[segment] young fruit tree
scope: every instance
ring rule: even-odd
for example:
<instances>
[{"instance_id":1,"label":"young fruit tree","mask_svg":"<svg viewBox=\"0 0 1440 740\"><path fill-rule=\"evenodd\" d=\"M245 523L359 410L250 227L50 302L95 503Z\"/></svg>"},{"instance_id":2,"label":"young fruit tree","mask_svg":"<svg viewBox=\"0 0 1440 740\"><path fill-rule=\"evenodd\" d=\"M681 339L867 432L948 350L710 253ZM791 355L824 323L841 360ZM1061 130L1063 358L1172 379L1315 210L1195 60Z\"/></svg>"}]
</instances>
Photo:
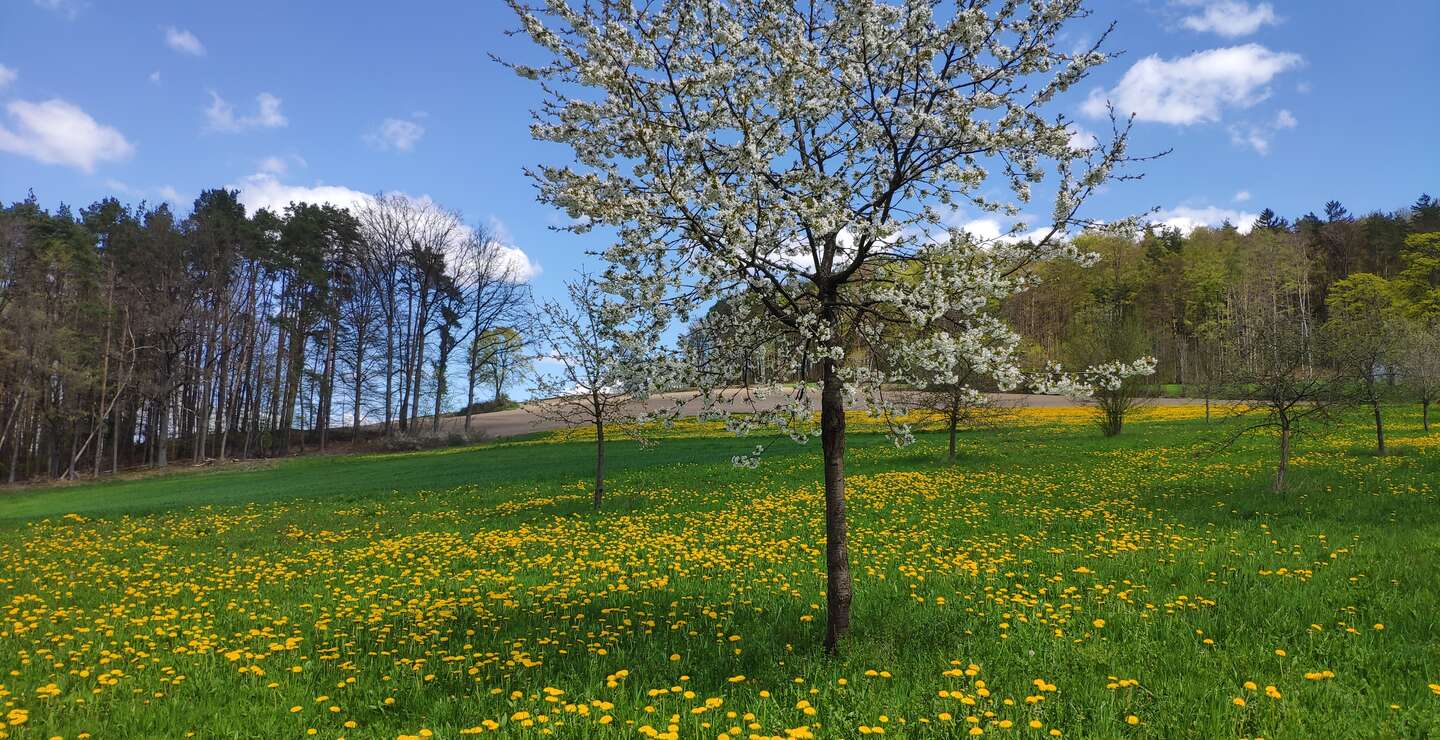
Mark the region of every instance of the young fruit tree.
<instances>
[{"instance_id":1,"label":"young fruit tree","mask_svg":"<svg viewBox=\"0 0 1440 740\"><path fill-rule=\"evenodd\" d=\"M1404 323L1394 298L1394 291L1386 279L1370 273L1355 273L1333 284L1325 301L1330 315L1325 326L1336 364L1358 383L1361 398L1370 408L1374 423L1377 453L1384 455L1386 451L1381 393L1382 376L1393 373L1403 340Z\"/></svg>"},{"instance_id":2,"label":"young fruit tree","mask_svg":"<svg viewBox=\"0 0 1440 740\"><path fill-rule=\"evenodd\" d=\"M985 379L980 369L969 361L970 353L955 353L941 362L933 364L920 378L922 386L916 390L901 395L899 399L906 411L906 421L918 430L937 429L945 432L948 438L948 461L953 463L957 460L958 432L963 428L983 428L996 426L1012 415L1017 402L1002 399L979 388ZM1008 353L1015 351L1017 343L1011 331L996 321L993 333L985 339L991 352ZM950 333L963 332L971 322L963 319L957 322L946 316L932 325L931 330Z\"/></svg>"},{"instance_id":3,"label":"young fruit tree","mask_svg":"<svg viewBox=\"0 0 1440 740\"><path fill-rule=\"evenodd\" d=\"M1059 38L1088 13L1079 0L950 4L936 0L657 0L640 4L622 0L507 0L544 58L536 63L508 63L519 75L539 81L544 97L531 128L535 138L569 147L574 163L532 169L541 200L567 211L572 231L613 230L604 288L661 324L686 322L720 299L764 309L734 311L718 351L691 376L708 401L719 397L712 387L740 376L732 359L781 332L791 338L793 375L814 380L786 390L789 400L746 415L715 407L737 433L772 423L800 442L818 436L823 455L826 595L825 647L833 651L849 629L852 590L845 503L846 400L864 400L873 413L891 410L881 385L910 379L962 356L1004 388L1027 381L1010 352L992 352L993 305L1026 285L1028 264L1047 259L1086 257L1064 237L1093 224L1080 217L1081 207L1098 188L1125 176L1127 125L1113 123L1108 143L1072 147L1075 129L1049 105L1111 56L1097 45L1080 50ZM1052 200L1037 229L1019 222L995 239L980 240L957 226L963 213L1019 218L1039 186ZM1114 383L1149 364L1125 362L1078 376L1048 371L1031 383L1042 388ZM854 352L865 345L885 345L892 367L859 362ZM960 320L955 331L925 330L947 314ZM908 439L908 429L895 427L897 441Z\"/></svg>"},{"instance_id":4,"label":"young fruit tree","mask_svg":"<svg viewBox=\"0 0 1440 740\"><path fill-rule=\"evenodd\" d=\"M583 275L566 285L572 306L552 299L538 303L532 322L543 355L534 361L533 387L538 400L528 407L533 414L573 427L588 425L594 428L596 449L593 507L600 510L604 494L607 430L616 425L635 435L638 426L627 423L641 419L642 402L649 394L642 375L638 380L633 368L643 363L643 351L634 348L659 341L643 332L627 332L628 319L623 305L608 301L593 277ZM537 370L547 364L557 369L547 372Z\"/></svg>"},{"instance_id":5,"label":"young fruit tree","mask_svg":"<svg viewBox=\"0 0 1440 740\"><path fill-rule=\"evenodd\" d=\"M1260 348L1253 356L1233 369L1230 374L1231 397L1241 399L1232 405L1232 417L1239 422L1230 428L1216 449L1224 449L1244 435L1254 431L1275 433L1277 447L1276 469L1272 480L1272 491L1278 493L1285 490L1294 441L1298 434L1335 423L1335 411L1345 408L1352 399L1348 376L1316 366L1315 359L1329 353L1329 337L1307 331L1291 312L1280 309L1239 315L1231 332L1237 335L1243 334Z\"/></svg>"},{"instance_id":6,"label":"young fruit tree","mask_svg":"<svg viewBox=\"0 0 1440 740\"><path fill-rule=\"evenodd\" d=\"M1422 428L1427 434L1430 430L1430 407L1440 396L1440 324L1424 324L1413 322L1407 325L1398 362L1401 382L1422 405Z\"/></svg>"}]
</instances>

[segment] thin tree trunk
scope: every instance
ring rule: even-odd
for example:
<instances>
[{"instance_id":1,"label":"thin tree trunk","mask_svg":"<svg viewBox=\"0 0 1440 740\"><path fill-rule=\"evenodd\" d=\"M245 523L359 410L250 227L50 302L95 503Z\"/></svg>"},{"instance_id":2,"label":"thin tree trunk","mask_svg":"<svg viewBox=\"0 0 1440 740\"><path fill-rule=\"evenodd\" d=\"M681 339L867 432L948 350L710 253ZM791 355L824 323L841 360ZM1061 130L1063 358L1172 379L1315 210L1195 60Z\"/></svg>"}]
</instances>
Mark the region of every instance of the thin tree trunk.
<instances>
[{"instance_id":1,"label":"thin tree trunk","mask_svg":"<svg viewBox=\"0 0 1440 740\"><path fill-rule=\"evenodd\" d=\"M464 431L467 436L470 432L472 411L474 404L474 396L476 384L476 373L474 368L475 360L473 350L470 359L470 369L467 375L467 399L464 417Z\"/></svg>"},{"instance_id":2,"label":"thin tree trunk","mask_svg":"<svg viewBox=\"0 0 1440 740\"><path fill-rule=\"evenodd\" d=\"M593 506L596 511L600 510L604 493L605 448L604 421L598 418L595 422L596 432L596 448L595 483L593 497Z\"/></svg>"},{"instance_id":3,"label":"thin tree trunk","mask_svg":"<svg viewBox=\"0 0 1440 740\"><path fill-rule=\"evenodd\" d=\"M392 430L393 410L392 412L393 401L392 397L394 373L394 346L395 340L394 333L395 323L392 311L387 314L386 327L386 359L384 409L384 423L383 434L388 438L391 434Z\"/></svg>"},{"instance_id":4,"label":"thin tree trunk","mask_svg":"<svg viewBox=\"0 0 1440 740\"><path fill-rule=\"evenodd\" d=\"M954 463L957 456L957 434L959 407L958 403L952 403L948 421L948 462Z\"/></svg>"},{"instance_id":5,"label":"thin tree trunk","mask_svg":"<svg viewBox=\"0 0 1440 740\"><path fill-rule=\"evenodd\" d=\"M156 466L162 468L168 466L168 451L166 441L167 432L166 425L168 406L168 399L162 396L157 403L157 408L154 433L156 437Z\"/></svg>"},{"instance_id":6,"label":"thin tree trunk","mask_svg":"<svg viewBox=\"0 0 1440 740\"><path fill-rule=\"evenodd\" d=\"M1286 478L1290 453L1290 427L1288 422L1282 421L1279 446L1279 460L1273 485L1273 491L1278 493L1284 491L1286 484Z\"/></svg>"},{"instance_id":7,"label":"thin tree trunk","mask_svg":"<svg viewBox=\"0 0 1440 740\"><path fill-rule=\"evenodd\" d=\"M1423 429L1426 433L1430 433L1429 408L1431 403L1430 399L1427 398L1422 400L1422 423Z\"/></svg>"},{"instance_id":8,"label":"thin tree trunk","mask_svg":"<svg viewBox=\"0 0 1440 740\"><path fill-rule=\"evenodd\" d=\"M112 266L109 287L107 291L106 326L102 358L101 385L100 395L97 410L96 424L98 433L93 463L93 477L98 478L100 474L101 463L105 441L105 417L103 408L108 389L108 376L111 338L114 319L113 314L114 271Z\"/></svg>"},{"instance_id":9,"label":"thin tree trunk","mask_svg":"<svg viewBox=\"0 0 1440 740\"><path fill-rule=\"evenodd\" d=\"M1386 450L1382 412L1380 402L1372 380L1370 391L1370 398L1375 425L1377 444L1377 452L1381 455L1385 454Z\"/></svg>"},{"instance_id":10,"label":"thin tree trunk","mask_svg":"<svg viewBox=\"0 0 1440 740\"><path fill-rule=\"evenodd\" d=\"M361 411L364 375L364 351L368 332L363 324L357 328L352 401L352 447L359 446L361 426Z\"/></svg>"},{"instance_id":11,"label":"thin tree trunk","mask_svg":"<svg viewBox=\"0 0 1440 740\"><path fill-rule=\"evenodd\" d=\"M835 361L827 358L822 363L821 431L824 465L827 589L827 622L824 645L827 652L836 652L840 641L849 632L852 595L852 579L848 554L844 469L845 439L845 417L842 384Z\"/></svg>"}]
</instances>

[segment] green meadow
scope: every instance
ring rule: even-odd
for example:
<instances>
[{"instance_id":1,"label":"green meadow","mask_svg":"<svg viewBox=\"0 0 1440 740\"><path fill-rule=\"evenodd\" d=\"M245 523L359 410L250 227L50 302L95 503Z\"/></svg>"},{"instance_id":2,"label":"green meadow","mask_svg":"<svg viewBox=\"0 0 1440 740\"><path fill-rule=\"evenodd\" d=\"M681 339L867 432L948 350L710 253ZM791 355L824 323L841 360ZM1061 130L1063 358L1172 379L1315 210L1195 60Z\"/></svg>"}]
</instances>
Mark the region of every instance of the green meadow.
<instances>
[{"instance_id":1,"label":"green meadow","mask_svg":"<svg viewBox=\"0 0 1440 740\"><path fill-rule=\"evenodd\" d=\"M590 510L591 443L552 436L422 453L305 458L0 495L0 737L447 738L463 735L716 738L783 737L1426 737L1440 732L1440 434L1421 433L1417 408L1392 407L1392 455L1374 455L1363 416L1299 441L1288 492L1269 492L1274 439L1256 435L1216 451L1220 430L1189 407L1156 409L1117 438L1103 439L1079 410L1030 410L1000 429L963 432L958 462L946 464L941 434L898 450L880 433L852 433L847 465L855 595L854 634L835 657L820 650L824 597L819 445L775 444L756 471L732 467L729 457L753 445L694 424L651 447L613 443L604 509Z\"/></svg>"}]
</instances>

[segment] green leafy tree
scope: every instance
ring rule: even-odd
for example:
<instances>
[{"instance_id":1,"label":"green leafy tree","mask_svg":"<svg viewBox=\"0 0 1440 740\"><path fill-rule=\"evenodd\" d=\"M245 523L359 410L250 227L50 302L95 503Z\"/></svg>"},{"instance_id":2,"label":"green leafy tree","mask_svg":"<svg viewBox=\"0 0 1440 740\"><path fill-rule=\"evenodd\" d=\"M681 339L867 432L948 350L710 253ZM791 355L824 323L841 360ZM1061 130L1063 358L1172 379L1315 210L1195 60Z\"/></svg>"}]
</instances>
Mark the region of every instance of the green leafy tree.
<instances>
[{"instance_id":1,"label":"green leafy tree","mask_svg":"<svg viewBox=\"0 0 1440 740\"><path fill-rule=\"evenodd\" d=\"M1428 322L1440 321L1440 232L1415 233L1405 238L1405 246L1401 253L1401 259L1404 265L1394 280L1398 292L1405 302L1407 314Z\"/></svg>"},{"instance_id":2,"label":"green leafy tree","mask_svg":"<svg viewBox=\"0 0 1440 740\"><path fill-rule=\"evenodd\" d=\"M1370 273L1356 273L1333 284L1327 298L1329 317L1326 326L1331 338L1333 350L1340 366L1358 380L1363 390L1363 399L1371 408L1374 419L1377 450L1382 455L1386 450L1380 388L1381 375L1391 373L1399 354L1404 327L1391 285L1381 277Z\"/></svg>"}]
</instances>

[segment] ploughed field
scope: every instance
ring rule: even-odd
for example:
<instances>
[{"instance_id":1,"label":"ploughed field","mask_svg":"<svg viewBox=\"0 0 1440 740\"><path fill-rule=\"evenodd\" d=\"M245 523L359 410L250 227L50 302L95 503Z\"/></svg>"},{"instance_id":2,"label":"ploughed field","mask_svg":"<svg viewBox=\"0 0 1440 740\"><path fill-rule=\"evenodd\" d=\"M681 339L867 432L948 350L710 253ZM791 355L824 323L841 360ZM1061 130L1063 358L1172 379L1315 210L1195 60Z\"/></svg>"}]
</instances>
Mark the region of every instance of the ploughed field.
<instances>
[{"instance_id":1,"label":"ploughed field","mask_svg":"<svg viewBox=\"0 0 1440 740\"><path fill-rule=\"evenodd\" d=\"M594 446L556 436L431 453L321 458L0 496L0 737L455 737L463 734L580 737L1235 737L1423 737L1440 735L1440 433L1424 436L1412 408L1391 408L1393 455L1374 456L1363 417L1298 442L1290 492L1268 492L1273 438L1251 437L1215 453L1216 428L1187 407L1155 409L1115 439L1102 439L1081 410L1034 409L999 430L963 432L957 464L944 463L944 436L927 434L900 450L862 424L849 443L849 509L856 590L852 635L839 656L823 655L823 527L818 444L776 443L756 470L733 468L729 458L755 444L687 423L652 448L613 444L605 510L591 512L588 482Z\"/></svg>"}]
</instances>

